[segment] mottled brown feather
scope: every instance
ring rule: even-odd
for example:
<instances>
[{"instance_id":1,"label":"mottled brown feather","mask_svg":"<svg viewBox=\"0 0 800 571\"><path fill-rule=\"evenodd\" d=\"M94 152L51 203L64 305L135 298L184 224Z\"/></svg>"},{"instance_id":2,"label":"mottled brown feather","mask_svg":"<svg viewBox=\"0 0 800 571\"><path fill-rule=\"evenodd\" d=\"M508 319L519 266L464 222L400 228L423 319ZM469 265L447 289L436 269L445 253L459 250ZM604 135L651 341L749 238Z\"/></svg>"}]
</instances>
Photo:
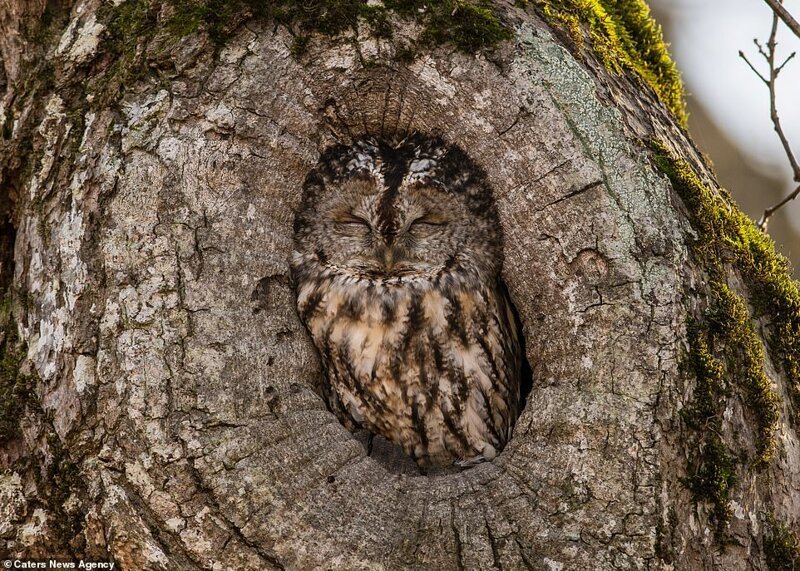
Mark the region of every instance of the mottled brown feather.
<instances>
[{"instance_id":1,"label":"mottled brown feather","mask_svg":"<svg viewBox=\"0 0 800 571\"><path fill-rule=\"evenodd\" d=\"M321 355L326 375L324 394L330 408L348 429L361 427L395 442L422 467L490 460L506 445L520 408L520 343L511 303L501 282L502 234L485 174L461 150L438 139L415 135L394 144L369 138L328 150L307 178L302 209L296 217L295 250L291 262L299 313Z\"/></svg>"}]
</instances>

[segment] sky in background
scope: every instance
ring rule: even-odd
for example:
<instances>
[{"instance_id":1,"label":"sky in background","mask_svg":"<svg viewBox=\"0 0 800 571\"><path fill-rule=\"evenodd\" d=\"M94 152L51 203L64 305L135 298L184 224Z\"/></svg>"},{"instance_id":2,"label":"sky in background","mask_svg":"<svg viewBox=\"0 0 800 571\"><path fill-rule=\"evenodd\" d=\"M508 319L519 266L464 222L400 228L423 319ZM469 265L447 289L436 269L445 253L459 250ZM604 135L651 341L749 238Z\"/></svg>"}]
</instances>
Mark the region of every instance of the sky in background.
<instances>
[{"instance_id":1,"label":"sky in background","mask_svg":"<svg viewBox=\"0 0 800 571\"><path fill-rule=\"evenodd\" d=\"M772 14L764 0L649 0L650 6L670 15L671 24L667 32L672 54L682 72L690 96L698 99L715 121L741 148L752 161L781 173L786 182L786 193L794 189L790 168L770 119L768 90L738 55L739 50L743 50L752 63L766 76L768 67L752 40L756 37L765 45L771 28ZM800 160L800 41L781 22L778 33L779 62L795 50L799 52L780 74L777 86L777 104L784 130L795 150L795 154ZM791 219L796 228L800 229L800 201L790 206ZM800 0L785 0L785 6L800 20Z\"/></svg>"}]
</instances>

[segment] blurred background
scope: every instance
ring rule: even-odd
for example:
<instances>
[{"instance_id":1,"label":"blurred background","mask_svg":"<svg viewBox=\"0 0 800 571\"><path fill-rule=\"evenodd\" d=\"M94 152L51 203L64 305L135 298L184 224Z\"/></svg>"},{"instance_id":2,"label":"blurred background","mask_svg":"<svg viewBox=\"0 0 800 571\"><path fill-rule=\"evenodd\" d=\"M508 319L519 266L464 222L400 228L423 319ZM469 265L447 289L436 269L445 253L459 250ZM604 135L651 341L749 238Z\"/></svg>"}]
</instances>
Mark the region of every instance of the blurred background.
<instances>
[{"instance_id":1,"label":"blurred background","mask_svg":"<svg viewBox=\"0 0 800 571\"><path fill-rule=\"evenodd\" d=\"M766 86L738 55L740 49L763 75L767 75L769 67L752 40L756 38L765 46L771 29L772 13L764 0L648 0L654 17L661 25L686 85L690 133L702 151L711 159L721 185L730 191L742 209L754 220L758 220L766 208L776 203L798 185L792 181L791 168L770 119L769 94ZM777 85L777 106L784 132L792 143L796 158L800 159L800 53L781 72ZM768 230L781 251L792 261L796 278L800 275L800 196L771 217ZM780 22L778 30L778 61L782 62L793 51L800 51L800 40ZM800 20L800 0L784 0L785 7Z\"/></svg>"}]
</instances>

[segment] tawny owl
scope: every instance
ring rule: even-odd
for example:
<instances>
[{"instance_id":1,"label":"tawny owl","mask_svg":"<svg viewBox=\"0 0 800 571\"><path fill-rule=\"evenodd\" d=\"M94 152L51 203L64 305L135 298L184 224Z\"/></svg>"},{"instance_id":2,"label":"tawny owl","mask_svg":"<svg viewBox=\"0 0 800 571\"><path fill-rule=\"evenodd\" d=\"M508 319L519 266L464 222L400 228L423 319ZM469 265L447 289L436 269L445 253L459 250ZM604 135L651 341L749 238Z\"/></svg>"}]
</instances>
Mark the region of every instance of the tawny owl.
<instances>
[{"instance_id":1,"label":"tawny owl","mask_svg":"<svg viewBox=\"0 0 800 571\"><path fill-rule=\"evenodd\" d=\"M290 261L299 314L321 355L327 379L323 389L329 406L347 428L361 427L395 442L423 468L454 463L465 465L494 458L507 443L518 413L520 393L520 344L513 311L500 275L503 257L501 228L486 175L459 147L415 133L396 143L369 137L327 149L305 180L303 201L295 221L295 250Z\"/></svg>"}]
</instances>

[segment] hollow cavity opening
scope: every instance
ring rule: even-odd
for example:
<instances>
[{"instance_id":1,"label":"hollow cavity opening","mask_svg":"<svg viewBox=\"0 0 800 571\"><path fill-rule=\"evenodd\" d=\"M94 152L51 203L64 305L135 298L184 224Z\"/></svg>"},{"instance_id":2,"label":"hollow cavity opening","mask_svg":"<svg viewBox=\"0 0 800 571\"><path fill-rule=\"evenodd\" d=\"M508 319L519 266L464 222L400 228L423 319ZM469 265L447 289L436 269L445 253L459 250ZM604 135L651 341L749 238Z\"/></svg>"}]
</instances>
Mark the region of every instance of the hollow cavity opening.
<instances>
[{"instance_id":1,"label":"hollow cavity opening","mask_svg":"<svg viewBox=\"0 0 800 571\"><path fill-rule=\"evenodd\" d=\"M416 132L388 139L367 135L327 148L304 180L303 201L294 221L295 239L291 267L299 317L306 326L321 357L325 376L321 392L330 411L361 440L367 453L393 472L428 474L463 470L495 459L506 446L532 386L532 373L526 357L519 317L502 278L503 233L487 173L461 148L440 137Z\"/></svg>"}]
</instances>

